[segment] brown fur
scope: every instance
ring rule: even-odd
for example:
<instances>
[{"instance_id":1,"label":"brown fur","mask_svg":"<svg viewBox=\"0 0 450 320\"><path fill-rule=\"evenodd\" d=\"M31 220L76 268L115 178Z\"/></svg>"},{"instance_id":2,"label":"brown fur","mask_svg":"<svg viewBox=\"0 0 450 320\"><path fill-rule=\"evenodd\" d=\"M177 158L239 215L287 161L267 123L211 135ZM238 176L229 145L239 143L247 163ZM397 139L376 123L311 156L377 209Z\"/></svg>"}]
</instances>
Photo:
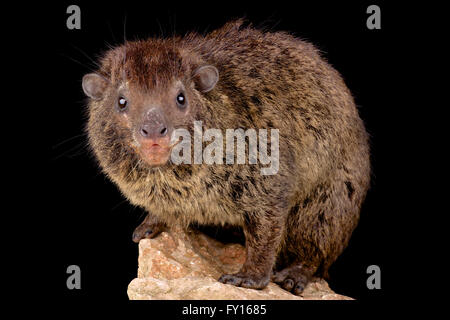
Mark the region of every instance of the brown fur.
<instances>
[{"instance_id":1,"label":"brown fur","mask_svg":"<svg viewBox=\"0 0 450 320\"><path fill-rule=\"evenodd\" d=\"M222 28L204 36L192 34L182 38L152 39L127 43L106 53L97 72L110 82L103 99L89 102L89 120L87 128L90 144L103 170L132 204L144 207L149 213L148 226L179 223L186 225L191 223L224 225L229 224L242 226L246 237L247 259L241 271L236 275L223 275L219 281L252 288L264 288L267 284L274 266L276 272L273 280L295 293L300 293L311 275L326 276L328 269L345 248L358 221L360 208L368 189L370 172L368 138L363 123L359 117L352 96L337 71L327 64L312 45L283 32L264 32L243 26L241 20L227 24ZM277 175L261 176L258 165L175 165L170 163L159 167L151 167L142 162L131 146L130 127L141 111L136 109L128 122L117 116L112 104L117 95L118 88L127 88L135 101L161 100L178 80L184 84L191 111L181 118L167 110L175 128L186 127L192 132L193 120L202 120L204 128L256 128L278 128L280 133L280 168ZM215 65L221 77L214 89L206 93L197 91L192 79L193 69L206 64Z\"/></svg>"}]
</instances>

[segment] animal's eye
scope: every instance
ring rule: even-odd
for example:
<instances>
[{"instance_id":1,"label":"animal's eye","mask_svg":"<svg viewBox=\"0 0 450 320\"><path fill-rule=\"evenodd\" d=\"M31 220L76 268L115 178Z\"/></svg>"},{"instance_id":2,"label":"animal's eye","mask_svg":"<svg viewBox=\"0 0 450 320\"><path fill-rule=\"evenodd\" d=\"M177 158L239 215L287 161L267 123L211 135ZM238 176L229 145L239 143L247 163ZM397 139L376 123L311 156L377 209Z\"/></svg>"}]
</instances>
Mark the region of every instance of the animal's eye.
<instances>
[{"instance_id":1,"label":"animal's eye","mask_svg":"<svg viewBox=\"0 0 450 320\"><path fill-rule=\"evenodd\" d=\"M181 108L184 108L186 105L186 99L183 93L182 92L178 94L176 98L177 105Z\"/></svg>"},{"instance_id":2,"label":"animal's eye","mask_svg":"<svg viewBox=\"0 0 450 320\"><path fill-rule=\"evenodd\" d=\"M124 110L126 109L127 105L127 100L123 97L119 97L118 100L118 104L119 110L123 111Z\"/></svg>"}]
</instances>

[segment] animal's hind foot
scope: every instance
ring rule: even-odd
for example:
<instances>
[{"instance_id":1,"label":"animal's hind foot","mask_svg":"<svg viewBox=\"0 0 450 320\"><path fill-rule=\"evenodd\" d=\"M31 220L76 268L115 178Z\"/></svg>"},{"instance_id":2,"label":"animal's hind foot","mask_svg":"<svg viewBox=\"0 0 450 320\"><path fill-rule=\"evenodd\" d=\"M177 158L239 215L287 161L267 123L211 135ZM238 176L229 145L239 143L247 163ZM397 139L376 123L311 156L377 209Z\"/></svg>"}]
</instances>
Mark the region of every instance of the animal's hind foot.
<instances>
[{"instance_id":1,"label":"animal's hind foot","mask_svg":"<svg viewBox=\"0 0 450 320\"><path fill-rule=\"evenodd\" d=\"M296 295L300 295L304 290L306 286L310 281L312 277L313 272L309 269L305 267L300 264L296 264L285 268L279 271L275 271L272 277L272 281L276 283L286 290Z\"/></svg>"},{"instance_id":2,"label":"animal's hind foot","mask_svg":"<svg viewBox=\"0 0 450 320\"><path fill-rule=\"evenodd\" d=\"M248 288L253 289L262 289L266 287L270 280L270 276L263 276L253 275L243 272L239 272L235 274L224 274L217 280L225 284L231 284L240 287Z\"/></svg>"},{"instance_id":3,"label":"animal's hind foot","mask_svg":"<svg viewBox=\"0 0 450 320\"><path fill-rule=\"evenodd\" d=\"M133 233L132 238L132 239L135 243L139 243L140 240L145 238L150 239L155 237L161 232L165 229L165 224L161 222L155 217L150 214L148 214L144 221L137 227Z\"/></svg>"}]
</instances>

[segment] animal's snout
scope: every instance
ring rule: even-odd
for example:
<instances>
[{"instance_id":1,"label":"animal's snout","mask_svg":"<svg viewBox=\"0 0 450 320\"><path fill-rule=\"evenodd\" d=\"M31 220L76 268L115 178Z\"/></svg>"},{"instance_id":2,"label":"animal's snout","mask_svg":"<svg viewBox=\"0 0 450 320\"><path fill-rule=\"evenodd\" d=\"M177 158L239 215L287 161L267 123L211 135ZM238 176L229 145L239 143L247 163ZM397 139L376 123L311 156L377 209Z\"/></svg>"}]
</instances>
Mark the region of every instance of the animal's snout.
<instances>
[{"instance_id":1,"label":"animal's snout","mask_svg":"<svg viewBox=\"0 0 450 320\"><path fill-rule=\"evenodd\" d=\"M145 139L156 139L165 137L169 131L168 127L167 122L161 110L157 108L152 108L145 113L142 123L138 129L141 137Z\"/></svg>"},{"instance_id":2,"label":"animal's snout","mask_svg":"<svg viewBox=\"0 0 450 320\"><path fill-rule=\"evenodd\" d=\"M141 158L150 165L162 165L167 162L171 154L170 142L171 128L161 109L157 107L153 107L145 112L144 111L140 125L136 129L137 133L135 138L138 140L139 146L137 150Z\"/></svg>"},{"instance_id":3,"label":"animal's snout","mask_svg":"<svg viewBox=\"0 0 450 320\"><path fill-rule=\"evenodd\" d=\"M164 137L166 134L167 136L168 129L163 125L156 127L150 126L146 124L142 125L140 132L143 137L146 138L153 138Z\"/></svg>"}]
</instances>

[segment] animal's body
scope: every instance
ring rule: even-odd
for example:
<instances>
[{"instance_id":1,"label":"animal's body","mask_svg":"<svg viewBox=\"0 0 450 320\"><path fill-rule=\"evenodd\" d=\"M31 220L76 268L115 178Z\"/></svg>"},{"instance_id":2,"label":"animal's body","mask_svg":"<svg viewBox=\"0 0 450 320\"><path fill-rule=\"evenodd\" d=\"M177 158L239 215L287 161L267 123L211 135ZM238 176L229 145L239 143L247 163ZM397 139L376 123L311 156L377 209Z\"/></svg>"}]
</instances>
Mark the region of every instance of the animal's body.
<instances>
[{"instance_id":1,"label":"animal's body","mask_svg":"<svg viewBox=\"0 0 450 320\"><path fill-rule=\"evenodd\" d=\"M219 281L249 288L264 288L271 278L286 289L299 295L312 275L325 277L329 267L346 247L359 219L360 209L369 186L370 172L368 136L350 93L338 72L329 65L312 45L283 32L265 32L243 26L239 20L206 35L190 34L184 37L129 42L106 53L96 74L85 75L82 86L90 99L87 130L91 146L103 170L132 204L145 208L149 215L135 233L135 240L156 235L160 227L176 224L242 225L246 240L247 259L240 272L233 275L223 275ZM240 164L227 165L189 164L174 165L168 158L172 147L170 136L176 128L185 128L192 132L194 120L201 120L205 129L279 128L279 171L273 175L260 175L260 165Z\"/></svg>"}]
</instances>

